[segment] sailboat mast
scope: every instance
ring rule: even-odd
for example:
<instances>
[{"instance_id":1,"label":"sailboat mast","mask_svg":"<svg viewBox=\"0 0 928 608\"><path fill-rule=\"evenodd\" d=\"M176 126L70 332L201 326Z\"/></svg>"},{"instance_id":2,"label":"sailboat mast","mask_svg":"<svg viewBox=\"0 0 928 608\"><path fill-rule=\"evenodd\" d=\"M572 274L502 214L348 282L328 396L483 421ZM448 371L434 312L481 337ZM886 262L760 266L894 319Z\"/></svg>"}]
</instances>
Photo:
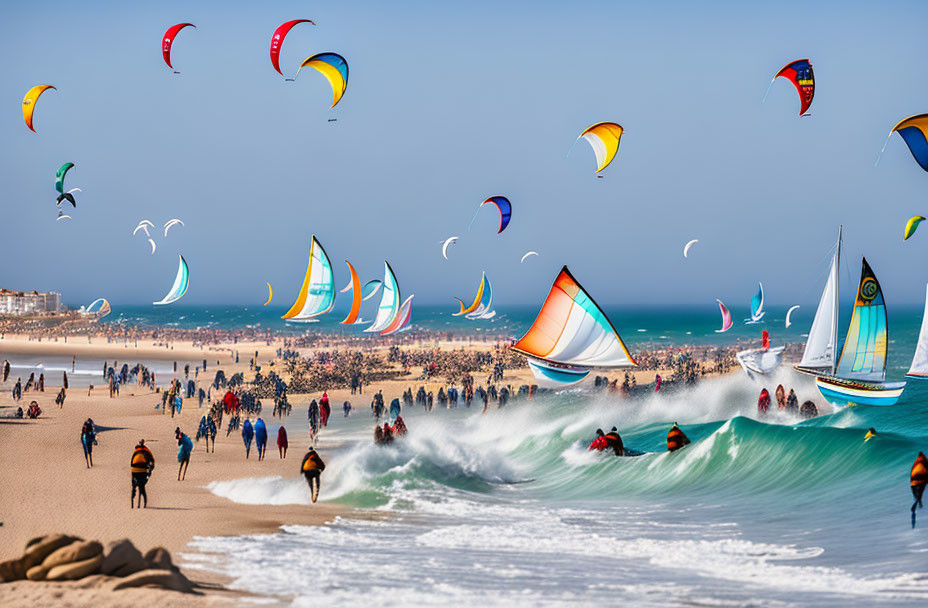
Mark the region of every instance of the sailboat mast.
<instances>
[{"instance_id":1,"label":"sailboat mast","mask_svg":"<svg viewBox=\"0 0 928 608\"><path fill-rule=\"evenodd\" d=\"M838 351L839 306L840 296L840 291L839 287L840 281L840 258L842 238L843 225L839 225L839 229L835 257L835 286L834 309L833 338L832 339L833 349L832 376L836 375L838 360Z\"/></svg>"}]
</instances>

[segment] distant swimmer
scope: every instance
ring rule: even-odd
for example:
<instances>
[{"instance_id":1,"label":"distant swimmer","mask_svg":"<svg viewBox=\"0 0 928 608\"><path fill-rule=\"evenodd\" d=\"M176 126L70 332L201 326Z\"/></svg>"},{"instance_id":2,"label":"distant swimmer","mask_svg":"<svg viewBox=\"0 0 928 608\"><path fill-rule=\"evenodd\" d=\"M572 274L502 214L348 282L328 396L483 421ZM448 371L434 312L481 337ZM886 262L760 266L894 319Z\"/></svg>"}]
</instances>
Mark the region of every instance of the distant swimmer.
<instances>
[{"instance_id":1,"label":"distant swimmer","mask_svg":"<svg viewBox=\"0 0 928 608\"><path fill-rule=\"evenodd\" d=\"M191 439L177 427L175 430L175 436L178 446L178 451L177 458L179 463L178 477L178 481L185 479L186 472L193 449L193 443Z\"/></svg>"},{"instance_id":2,"label":"distant swimmer","mask_svg":"<svg viewBox=\"0 0 928 608\"><path fill-rule=\"evenodd\" d=\"M277 444L279 451L279 455L281 459L285 459L288 446L288 439L286 430L284 426L280 426L277 437Z\"/></svg>"},{"instance_id":3,"label":"distant swimmer","mask_svg":"<svg viewBox=\"0 0 928 608\"><path fill-rule=\"evenodd\" d=\"M303 459L301 466L301 471L305 478L310 488L312 497L312 502L316 503L320 489L320 476L326 465L314 448L310 447Z\"/></svg>"},{"instance_id":4,"label":"distant swimmer","mask_svg":"<svg viewBox=\"0 0 928 608\"><path fill-rule=\"evenodd\" d=\"M922 499L925 489L928 484L928 459L923 452L919 452L911 470L910 479L910 485L915 500L911 508L912 527L915 528L916 518L916 508L922 508Z\"/></svg>"},{"instance_id":5,"label":"distant swimmer","mask_svg":"<svg viewBox=\"0 0 928 608\"><path fill-rule=\"evenodd\" d=\"M868 442L871 439L877 436L877 431L872 427L870 427L865 435L864 440L864 442Z\"/></svg>"},{"instance_id":6,"label":"distant swimmer","mask_svg":"<svg viewBox=\"0 0 928 608\"><path fill-rule=\"evenodd\" d=\"M155 461L151 452L145 445L144 439L140 439L133 452L130 462L130 469L132 481L132 491L130 503L130 507L134 507L134 502L137 489L139 495L138 508L142 508L144 499L144 506L147 507L147 494L145 488L148 480L155 466Z\"/></svg>"},{"instance_id":7,"label":"distant swimmer","mask_svg":"<svg viewBox=\"0 0 928 608\"><path fill-rule=\"evenodd\" d=\"M673 452L682 448L691 443L688 438L678 426L676 421L668 433L667 442L668 451Z\"/></svg>"},{"instance_id":8,"label":"distant swimmer","mask_svg":"<svg viewBox=\"0 0 928 608\"><path fill-rule=\"evenodd\" d=\"M770 394L766 388L762 388L759 396L757 405L759 414L765 416L769 409L771 401Z\"/></svg>"},{"instance_id":9,"label":"distant swimmer","mask_svg":"<svg viewBox=\"0 0 928 608\"><path fill-rule=\"evenodd\" d=\"M96 429L92 419L88 418L83 424L81 434L81 440L85 457L87 468L92 468L93 464L92 457L92 452L93 446L97 445L96 434Z\"/></svg>"}]
</instances>

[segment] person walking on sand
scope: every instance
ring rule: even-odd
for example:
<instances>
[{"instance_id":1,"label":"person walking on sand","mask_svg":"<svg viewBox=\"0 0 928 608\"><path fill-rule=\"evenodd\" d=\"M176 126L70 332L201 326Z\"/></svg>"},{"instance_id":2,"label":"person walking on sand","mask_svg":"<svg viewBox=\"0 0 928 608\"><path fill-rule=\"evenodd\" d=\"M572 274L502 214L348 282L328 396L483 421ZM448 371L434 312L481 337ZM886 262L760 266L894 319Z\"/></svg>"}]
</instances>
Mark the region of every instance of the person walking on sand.
<instances>
[{"instance_id":1,"label":"person walking on sand","mask_svg":"<svg viewBox=\"0 0 928 608\"><path fill-rule=\"evenodd\" d=\"M155 461L151 452L145 445L144 439L140 439L133 452L130 462L130 469L132 480L132 491L130 503L130 508L135 508L135 498L137 489L139 495L138 508L142 508L144 499L144 506L147 507L147 494L145 488L155 465Z\"/></svg>"},{"instance_id":2,"label":"person walking on sand","mask_svg":"<svg viewBox=\"0 0 928 608\"><path fill-rule=\"evenodd\" d=\"M327 425L330 413L331 413L329 398L326 391L324 391L319 403L320 423L320 428L325 428Z\"/></svg>"},{"instance_id":3,"label":"person walking on sand","mask_svg":"<svg viewBox=\"0 0 928 608\"><path fill-rule=\"evenodd\" d=\"M301 465L301 471L305 478L310 488L311 492L312 502L316 503L320 489L320 476L326 465L314 448L310 447L305 455Z\"/></svg>"},{"instance_id":4,"label":"person walking on sand","mask_svg":"<svg viewBox=\"0 0 928 608\"><path fill-rule=\"evenodd\" d=\"M310 429L310 439L313 444L319 429L319 408L316 401L312 400L308 409L308 420Z\"/></svg>"},{"instance_id":5,"label":"person walking on sand","mask_svg":"<svg viewBox=\"0 0 928 608\"><path fill-rule=\"evenodd\" d=\"M277 438L277 444L279 451L280 458L282 459L286 458L286 454L288 447L288 439L286 430L283 425L279 427Z\"/></svg>"},{"instance_id":6,"label":"person walking on sand","mask_svg":"<svg viewBox=\"0 0 928 608\"><path fill-rule=\"evenodd\" d=\"M63 386L58 393L55 399L55 404L59 406L59 409L62 409L65 402L66 396L66 391Z\"/></svg>"},{"instance_id":7,"label":"person walking on sand","mask_svg":"<svg viewBox=\"0 0 928 608\"><path fill-rule=\"evenodd\" d=\"M9 377L11 365L9 361L10 360L4 360L3 369L3 382L6 383Z\"/></svg>"},{"instance_id":8,"label":"person walking on sand","mask_svg":"<svg viewBox=\"0 0 928 608\"><path fill-rule=\"evenodd\" d=\"M84 453L86 465L88 469L93 467L92 454L93 445L97 445L95 424L89 417L83 424L81 434L81 441Z\"/></svg>"},{"instance_id":9,"label":"person walking on sand","mask_svg":"<svg viewBox=\"0 0 928 608\"><path fill-rule=\"evenodd\" d=\"M177 427L175 430L175 437L179 446L177 456L179 464L178 477L178 481L185 479L186 472L193 449L193 443L191 439Z\"/></svg>"},{"instance_id":10,"label":"person walking on sand","mask_svg":"<svg viewBox=\"0 0 928 608\"><path fill-rule=\"evenodd\" d=\"M268 436L266 426L263 420L259 417L254 424L255 440L258 453L258 460L260 461L264 459L267 440Z\"/></svg>"},{"instance_id":11,"label":"person walking on sand","mask_svg":"<svg viewBox=\"0 0 928 608\"><path fill-rule=\"evenodd\" d=\"M249 458L252 441L254 437L254 430L252 424L249 419L246 418L242 425L242 435L243 441L245 445L246 451L246 459Z\"/></svg>"}]
</instances>

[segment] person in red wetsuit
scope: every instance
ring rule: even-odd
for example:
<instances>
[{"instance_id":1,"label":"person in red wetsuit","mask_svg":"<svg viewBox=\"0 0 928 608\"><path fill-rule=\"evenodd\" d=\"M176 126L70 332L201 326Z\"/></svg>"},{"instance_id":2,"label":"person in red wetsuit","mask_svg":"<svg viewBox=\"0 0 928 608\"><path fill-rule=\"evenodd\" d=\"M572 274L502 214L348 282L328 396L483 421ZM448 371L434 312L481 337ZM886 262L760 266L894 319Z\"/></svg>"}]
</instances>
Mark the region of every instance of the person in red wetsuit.
<instances>
[{"instance_id":1,"label":"person in red wetsuit","mask_svg":"<svg viewBox=\"0 0 928 608\"><path fill-rule=\"evenodd\" d=\"M603 429L596 429L596 437L589 446L589 450L603 451L608 445L605 439Z\"/></svg>"},{"instance_id":2,"label":"person in red wetsuit","mask_svg":"<svg viewBox=\"0 0 928 608\"><path fill-rule=\"evenodd\" d=\"M592 450L603 451L611 448L616 456L625 456L624 445L616 427L612 427L609 433L604 434L601 429L597 429L597 438L590 444L589 449Z\"/></svg>"},{"instance_id":3,"label":"person in red wetsuit","mask_svg":"<svg viewBox=\"0 0 928 608\"><path fill-rule=\"evenodd\" d=\"M769 409L771 400L769 392L766 388L762 388L758 400L758 411L761 415L765 415Z\"/></svg>"},{"instance_id":4,"label":"person in red wetsuit","mask_svg":"<svg viewBox=\"0 0 928 608\"><path fill-rule=\"evenodd\" d=\"M319 402L319 406L320 424L321 428L325 428L327 424L331 410L330 407L329 398L325 390Z\"/></svg>"},{"instance_id":5,"label":"person in red wetsuit","mask_svg":"<svg viewBox=\"0 0 928 608\"><path fill-rule=\"evenodd\" d=\"M279 449L279 454L281 459L285 458L288 447L288 438L286 430L284 426L280 426L277 437L277 445Z\"/></svg>"},{"instance_id":6,"label":"person in red wetsuit","mask_svg":"<svg viewBox=\"0 0 928 608\"><path fill-rule=\"evenodd\" d=\"M911 508L912 516L912 527L915 528L916 518L916 508L922 508L922 499L925 489L928 484L928 459L923 452L919 452L918 456L913 464L910 475L910 486L915 500Z\"/></svg>"}]
</instances>

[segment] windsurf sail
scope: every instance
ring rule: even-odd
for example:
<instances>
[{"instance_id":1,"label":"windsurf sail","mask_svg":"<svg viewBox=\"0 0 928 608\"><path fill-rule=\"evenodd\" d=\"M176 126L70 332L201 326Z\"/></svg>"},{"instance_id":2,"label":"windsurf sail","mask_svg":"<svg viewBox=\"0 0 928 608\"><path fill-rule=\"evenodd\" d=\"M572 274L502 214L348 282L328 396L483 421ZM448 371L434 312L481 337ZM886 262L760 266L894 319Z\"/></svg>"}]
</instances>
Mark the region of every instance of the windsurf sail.
<instances>
[{"instance_id":1,"label":"windsurf sail","mask_svg":"<svg viewBox=\"0 0 928 608\"><path fill-rule=\"evenodd\" d=\"M722 333L727 331L731 329L733 325L732 317L730 312L725 306L722 301L717 299L722 319L722 327L714 332L718 333Z\"/></svg>"},{"instance_id":2,"label":"windsurf sail","mask_svg":"<svg viewBox=\"0 0 928 608\"><path fill-rule=\"evenodd\" d=\"M909 376L928 378L928 289L926 289L926 303L916 349L911 366L906 375Z\"/></svg>"},{"instance_id":3,"label":"windsurf sail","mask_svg":"<svg viewBox=\"0 0 928 608\"><path fill-rule=\"evenodd\" d=\"M480 303L474 311L466 315L466 319L485 319L490 318L494 315L492 310L493 298L492 288L489 279L485 277L484 280L484 287Z\"/></svg>"},{"instance_id":4,"label":"windsurf sail","mask_svg":"<svg viewBox=\"0 0 928 608\"><path fill-rule=\"evenodd\" d=\"M179 254L179 265L176 277L173 285L167 295L160 301L152 303L154 305L167 305L177 301L184 296L188 288L189 280L189 268L183 256Z\"/></svg>"},{"instance_id":5,"label":"windsurf sail","mask_svg":"<svg viewBox=\"0 0 928 608\"><path fill-rule=\"evenodd\" d=\"M838 334L838 297L841 239L841 227L839 233L835 252L826 283L808 336L802 358L796 369L803 371L816 371L834 374Z\"/></svg>"},{"instance_id":6,"label":"windsurf sail","mask_svg":"<svg viewBox=\"0 0 928 608\"><path fill-rule=\"evenodd\" d=\"M311 243L309 261L303 283L296 301L288 312L280 318L284 319L298 321L312 318L328 312L334 306L335 298L335 287L333 270L329 259L320 243L312 236Z\"/></svg>"},{"instance_id":7,"label":"windsurf sail","mask_svg":"<svg viewBox=\"0 0 928 608\"><path fill-rule=\"evenodd\" d=\"M380 332L389 327L398 314L400 307L400 291L394 274L388 262L385 262L385 270L383 284L382 295L373 324L364 330L366 332Z\"/></svg>"},{"instance_id":8,"label":"windsurf sail","mask_svg":"<svg viewBox=\"0 0 928 608\"><path fill-rule=\"evenodd\" d=\"M398 313L391 324L379 333L382 335L390 335L400 331L409 323L411 316L411 303L414 295L410 295L403 303Z\"/></svg>"},{"instance_id":9,"label":"windsurf sail","mask_svg":"<svg viewBox=\"0 0 928 608\"><path fill-rule=\"evenodd\" d=\"M362 299L362 293L359 278L352 264L346 260L347 265L350 273L350 281L348 286L343 291L352 290L352 303L348 314L341 324L352 324L356 322L359 316Z\"/></svg>"},{"instance_id":10,"label":"windsurf sail","mask_svg":"<svg viewBox=\"0 0 928 608\"><path fill-rule=\"evenodd\" d=\"M885 371L887 348L887 317L885 304L880 285L865 258L862 261L862 270L854 309L843 349L838 364L836 374L839 378L845 379L882 382L885 378Z\"/></svg>"},{"instance_id":11,"label":"windsurf sail","mask_svg":"<svg viewBox=\"0 0 928 608\"><path fill-rule=\"evenodd\" d=\"M459 299L460 306L458 312L452 314L455 316L469 315L477 310L483 298L484 292L487 287L487 280L486 273L484 272L481 279L476 295L472 303L467 306Z\"/></svg>"},{"instance_id":12,"label":"windsurf sail","mask_svg":"<svg viewBox=\"0 0 928 608\"><path fill-rule=\"evenodd\" d=\"M750 302L751 310L751 318L745 322L750 324L759 322L765 314L764 307L764 294L762 284L759 282L759 290L752 298Z\"/></svg>"},{"instance_id":13,"label":"windsurf sail","mask_svg":"<svg viewBox=\"0 0 928 608\"><path fill-rule=\"evenodd\" d=\"M528 331L512 348L516 351L539 361L532 361L538 367L565 366L577 373L583 372L582 368L617 368L637 365L608 317L576 280L565 265L557 276L537 317Z\"/></svg>"}]
</instances>

